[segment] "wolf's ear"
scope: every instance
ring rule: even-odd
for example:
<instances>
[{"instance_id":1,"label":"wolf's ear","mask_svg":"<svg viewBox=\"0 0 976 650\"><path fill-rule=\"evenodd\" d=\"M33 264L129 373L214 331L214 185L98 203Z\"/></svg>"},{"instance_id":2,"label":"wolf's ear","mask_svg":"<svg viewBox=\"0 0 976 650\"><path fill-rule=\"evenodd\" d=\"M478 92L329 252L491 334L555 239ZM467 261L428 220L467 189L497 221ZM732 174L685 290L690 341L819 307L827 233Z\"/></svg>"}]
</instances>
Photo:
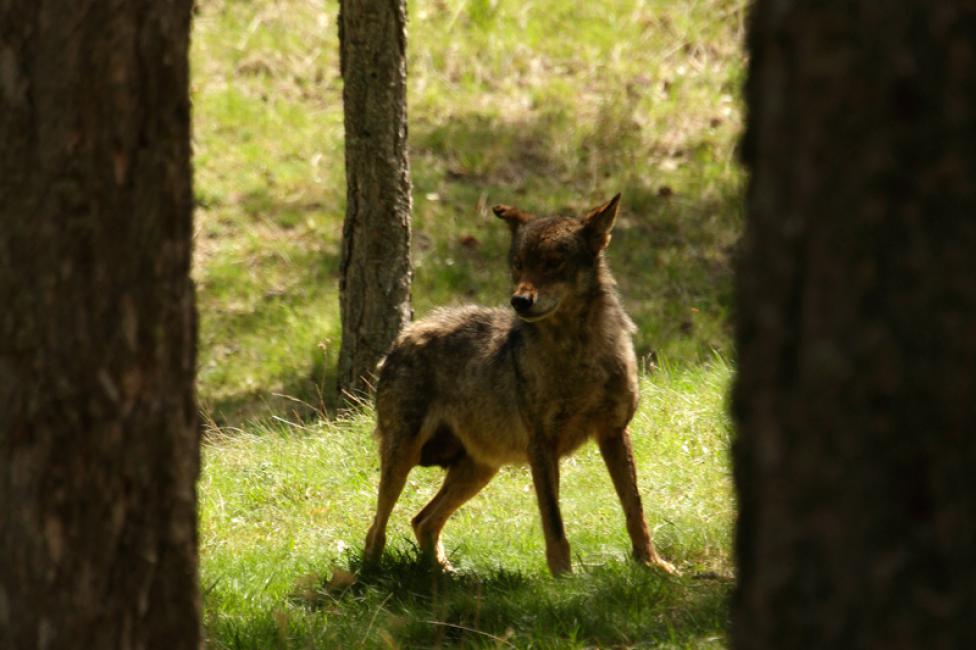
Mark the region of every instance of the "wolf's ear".
<instances>
[{"instance_id":1,"label":"wolf's ear","mask_svg":"<svg viewBox=\"0 0 976 650\"><path fill-rule=\"evenodd\" d=\"M598 253L609 245L611 237L610 233L616 218L621 194L619 193L608 202L593 209L583 216L582 220L584 224L583 232L594 254Z\"/></svg>"},{"instance_id":2,"label":"wolf's ear","mask_svg":"<svg viewBox=\"0 0 976 650\"><path fill-rule=\"evenodd\" d=\"M501 204L495 205L492 209L495 215L499 218L505 220L514 231L520 225L525 223L531 219L531 215L511 206Z\"/></svg>"}]
</instances>

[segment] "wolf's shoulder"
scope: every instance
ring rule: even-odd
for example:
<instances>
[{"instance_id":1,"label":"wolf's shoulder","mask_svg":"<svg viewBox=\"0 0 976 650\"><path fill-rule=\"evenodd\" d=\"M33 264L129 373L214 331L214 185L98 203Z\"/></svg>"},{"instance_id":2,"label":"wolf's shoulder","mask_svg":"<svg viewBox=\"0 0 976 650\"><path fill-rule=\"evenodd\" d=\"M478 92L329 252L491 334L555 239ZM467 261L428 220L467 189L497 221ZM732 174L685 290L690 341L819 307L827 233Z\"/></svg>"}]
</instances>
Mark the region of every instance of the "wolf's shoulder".
<instances>
[{"instance_id":1,"label":"wolf's shoulder","mask_svg":"<svg viewBox=\"0 0 976 650\"><path fill-rule=\"evenodd\" d=\"M425 317L407 326L398 338L397 344L423 343L436 339L459 337L492 338L511 329L514 319L511 310L470 304L437 308Z\"/></svg>"}]
</instances>

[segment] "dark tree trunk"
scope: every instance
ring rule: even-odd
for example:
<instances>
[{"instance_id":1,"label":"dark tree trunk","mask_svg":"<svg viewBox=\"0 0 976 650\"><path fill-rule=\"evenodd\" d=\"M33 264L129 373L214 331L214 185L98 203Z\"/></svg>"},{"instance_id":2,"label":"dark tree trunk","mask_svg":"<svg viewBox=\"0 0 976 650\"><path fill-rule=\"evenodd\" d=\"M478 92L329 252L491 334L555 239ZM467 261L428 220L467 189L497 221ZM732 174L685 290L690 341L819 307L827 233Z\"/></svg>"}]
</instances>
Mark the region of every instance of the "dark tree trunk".
<instances>
[{"instance_id":1,"label":"dark tree trunk","mask_svg":"<svg viewBox=\"0 0 976 650\"><path fill-rule=\"evenodd\" d=\"M194 291L189 277L192 228L188 78L189 0L42 3L32 0L0 2L0 592L0 648L197 648L201 644L196 549L195 481L198 473L198 420L194 401L195 327Z\"/></svg>"},{"instance_id":2,"label":"dark tree trunk","mask_svg":"<svg viewBox=\"0 0 976 650\"><path fill-rule=\"evenodd\" d=\"M733 642L737 648L976 648L976 314L976 6L973 2L840 0L824 3L759 0L753 8L749 41L748 120L743 152L751 173L737 292L739 370L733 398L738 434L733 454L740 511L737 534L739 583L733 606Z\"/></svg>"},{"instance_id":3,"label":"dark tree trunk","mask_svg":"<svg viewBox=\"0 0 976 650\"><path fill-rule=\"evenodd\" d=\"M342 0L339 24L345 124L345 153L347 184L347 205L343 233L340 288L342 342L339 359L338 382L340 393L363 395L379 361L403 326L411 319L410 294L410 228L411 190L407 152L405 33L406 1L374 2L363 0Z\"/></svg>"}]
</instances>

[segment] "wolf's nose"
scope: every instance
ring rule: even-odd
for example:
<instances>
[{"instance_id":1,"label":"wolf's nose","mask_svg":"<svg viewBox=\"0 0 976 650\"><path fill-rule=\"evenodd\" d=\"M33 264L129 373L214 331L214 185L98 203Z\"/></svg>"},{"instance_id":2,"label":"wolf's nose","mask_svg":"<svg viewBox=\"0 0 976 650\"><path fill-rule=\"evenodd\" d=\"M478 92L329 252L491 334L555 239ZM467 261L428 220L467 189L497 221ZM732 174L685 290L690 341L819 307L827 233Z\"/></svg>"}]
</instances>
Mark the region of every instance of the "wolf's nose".
<instances>
[{"instance_id":1,"label":"wolf's nose","mask_svg":"<svg viewBox=\"0 0 976 650\"><path fill-rule=\"evenodd\" d=\"M517 294L512 296L511 301L510 300L512 306L517 312L522 313L530 309L533 304L533 300L530 296Z\"/></svg>"}]
</instances>

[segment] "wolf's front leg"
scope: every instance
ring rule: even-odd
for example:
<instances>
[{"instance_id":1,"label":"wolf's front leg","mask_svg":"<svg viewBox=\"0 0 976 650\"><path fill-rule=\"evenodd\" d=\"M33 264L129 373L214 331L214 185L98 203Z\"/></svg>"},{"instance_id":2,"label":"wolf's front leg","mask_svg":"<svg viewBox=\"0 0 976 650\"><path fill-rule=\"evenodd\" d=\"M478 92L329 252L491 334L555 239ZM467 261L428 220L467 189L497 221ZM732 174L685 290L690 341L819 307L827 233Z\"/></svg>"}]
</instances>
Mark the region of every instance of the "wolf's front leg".
<instances>
[{"instance_id":1,"label":"wolf's front leg","mask_svg":"<svg viewBox=\"0 0 976 650\"><path fill-rule=\"evenodd\" d=\"M570 549L565 534L558 501L559 485L559 477L558 458L554 449L543 440L537 439L530 442L529 459L535 491L537 496L546 543L546 556L549 569L554 576L571 572Z\"/></svg>"},{"instance_id":2,"label":"wolf's front leg","mask_svg":"<svg viewBox=\"0 0 976 650\"><path fill-rule=\"evenodd\" d=\"M626 519L627 529L632 542L634 558L639 562L656 566L670 574L677 574L675 567L657 554L647 527L637 484L636 473L629 433L625 428L602 432L598 437L599 448L612 479L615 489L622 504Z\"/></svg>"}]
</instances>

